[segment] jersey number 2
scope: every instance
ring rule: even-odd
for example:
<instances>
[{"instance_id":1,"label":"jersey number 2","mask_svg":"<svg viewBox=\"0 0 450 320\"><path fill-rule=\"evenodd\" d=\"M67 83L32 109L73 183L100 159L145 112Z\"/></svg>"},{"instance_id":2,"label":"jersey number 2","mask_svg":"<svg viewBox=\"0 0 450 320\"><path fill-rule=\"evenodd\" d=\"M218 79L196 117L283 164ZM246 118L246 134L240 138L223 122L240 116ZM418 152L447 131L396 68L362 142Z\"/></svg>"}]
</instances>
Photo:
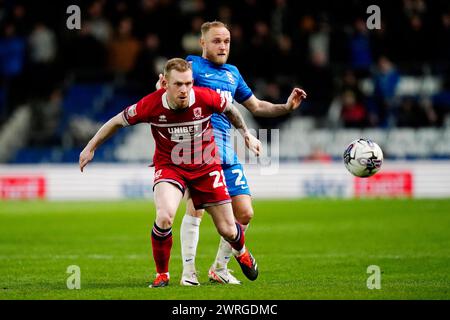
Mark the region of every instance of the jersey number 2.
<instances>
[{"instance_id":1,"label":"jersey number 2","mask_svg":"<svg viewBox=\"0 0 450 320\"><path fill-rule=\"evenodd\" d=\"M222 169L221 172L217 171L213 171L209 173L209 176L214 176L213 188L216 188L224 186L225 180L224 173ZM220 182L220 180L222 177L222 182Z\"/></svg>"}]
</instances>

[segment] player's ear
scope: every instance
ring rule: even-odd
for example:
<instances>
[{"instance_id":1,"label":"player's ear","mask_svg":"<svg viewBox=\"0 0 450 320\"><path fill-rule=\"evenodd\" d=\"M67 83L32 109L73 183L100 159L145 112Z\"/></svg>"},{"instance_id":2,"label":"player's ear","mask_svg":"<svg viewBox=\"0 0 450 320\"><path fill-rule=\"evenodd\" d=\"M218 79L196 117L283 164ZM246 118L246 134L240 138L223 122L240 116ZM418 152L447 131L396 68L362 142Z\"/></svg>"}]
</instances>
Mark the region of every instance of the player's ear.
<instances>
[{"instance_id":1,"label":"player's ear","mask_svg":"<svg viewBox=\"0 0 450 320\"><path fill-rule=\"evenodd\" d=\"M204 48L205 42L203 35L199 40L199 43L202 48Z\"/></svg>"},{"instance_id":2,"label":"player's ear","mask_svg":"<svg viewBox=\"0 0 450 320\"><path fill-rule=\"evenodd\" d=\"M164 75L161 79L161 87L165 89L167 89L168 80L167 80L165 76Z\"/></svg>"}]
</instances>

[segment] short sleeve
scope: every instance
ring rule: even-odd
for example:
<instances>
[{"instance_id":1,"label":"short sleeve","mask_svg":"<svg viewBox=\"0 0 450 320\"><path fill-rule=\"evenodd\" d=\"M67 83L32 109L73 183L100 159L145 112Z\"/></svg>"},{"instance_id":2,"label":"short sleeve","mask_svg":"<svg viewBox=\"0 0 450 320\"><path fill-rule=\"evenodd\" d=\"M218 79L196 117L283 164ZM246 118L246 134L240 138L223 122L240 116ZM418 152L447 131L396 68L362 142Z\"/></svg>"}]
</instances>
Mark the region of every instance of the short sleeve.
<instances>
[{"instance_id":1,"label":"short sleeve","mask_svg":"<svg viewBox=\"0 0 450 320\"><path fill-rule=\"evenodd\" d=\"M145 97L139 101L135 104L131 105L124 109L123 113L122 114L123 118L128 125L133 125L144 122L149 122L150 115L150 111L151 107L148 101L147 97Z\"/></svg>"},{"instance_id":2,"label":"short sleeve","mask_svg":"<svg viewBox=\"0 0 450 320\"><path fill-rule=\"evenodd\" d=\"M235 94L234 98L238 103L242 103L244 102L252 96L253 94L252 90L250 89L243 78L239 72L239 79L237 88Z\"/></svg>"}]
</instances>

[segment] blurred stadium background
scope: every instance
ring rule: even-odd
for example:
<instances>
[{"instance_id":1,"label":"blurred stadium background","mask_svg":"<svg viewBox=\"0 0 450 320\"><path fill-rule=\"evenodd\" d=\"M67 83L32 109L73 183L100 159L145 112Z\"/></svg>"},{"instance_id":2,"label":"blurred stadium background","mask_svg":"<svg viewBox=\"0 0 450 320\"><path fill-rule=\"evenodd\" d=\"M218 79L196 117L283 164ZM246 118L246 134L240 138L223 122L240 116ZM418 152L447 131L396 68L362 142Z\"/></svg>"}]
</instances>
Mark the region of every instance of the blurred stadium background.
<instances>
[{"instance_id":1,"label":"blurred stadium background","mask_svg":"<svg viewBox=\"0 0 450 320\"><path fill-rule=\"evenodd\" d=\"M149 128L141 125L123 130L99 149L85 173L79 174L78 154L100 126L109 118L153 90L163 65L168 58L200 54L198 42L200 26L204 21L219 20L231 26L232 42L229 62L237 66L257 97L282 104L295 85L308 91L308 99L291 115L274 119L253 118L244 108L240 108L251 128L258 129L279 129L278 141L264 143L281 160L271 166L245 165L259 217L252 227L253 243L261 264L274 282L261 282L260 298L351 298L448 298L448 200L415 200L419 198L450 198L450 5L448 0L344 1L255 1L160 0L24 1L0 0L0 199L98 200L152 199L152 168L147 168L154 150ZM91 298L121 297L121 281L143 287L140 277L148 277L149 243L143 236L151 222L147 201L134 206L129 201L105 204L0 201L2 278L6 286L19 290L6 297L68 297L62 290L51 293L56 273L77 257L99 274L116 266L123 268L112 276L95 279ZM360 137L368 137L377 142L384 151L385 162L381 171L370 179L355 179L345 169L341 156L349 142ZM362 272L361 284L365 285L365 268L376 259L384 266L391 266L392 291L386 295L371 296L354 286L355 272ZM272 230L274 239L286 239L285 231L295 228L283 255L273 260L266 248L273 248L264 230ZM367 7L373 4L381 6L381 30L366 29ZM66 8L74 3L81 7L81 30L68 30ZM211 243L199 257L199 263L206 271L216 247ZM282 267L309 277L296 287ZM375 201L335 202L321 198L376 197ZM102 281L117 284L116 293L98 293ZM214 291L218 298L248 298L244 293ZM210 223L206 221L201 237L215 239ZM125 220L121 210L141 213L135 221ZM320 198L316 200L264 202L263 198L277 199ZM192 299L192 295L180 290L180 296L167 294L160 297ZM119 244L133 240L126 249L112 246L107 238ZM23 276L23 270L42 272L41 277ZM335 278L337 270L351 274L350 278ZM130 258L145 267L131 270ZM78 211L92 213L92 219L86 220ZM159 298L142 291L137 297ZM273 212L282 215L284 222L274 219ZM207 293L196 298L213 298ZM386 201L382 197L403 199ZM180 263L174 263L175 275Z\"/></svg>"},{"instance_id":2,"label":"blurred stadium background","mask_svg":"<svg viewBox=\"0 0 450 320\"><path fill-rule=\"evenodd\" d=\"M330 181L334 171L313 170L297 164L314 161L328 163L339 162L346 144L359 137L368 137L379 143L385 154L387 168L395 161L405 161L394 169L402 168L403 175L377 176L392 187L403 183L403 194L414 195L416 188L429 190L424 195L450 195L449 178L440 174L441 170L449 172L450 146L450 8L448 1L405 0L399 1L347 1L343 4L330 1L314 1L302 2L281 0L267 1L144 0L132 2L115 0L38 2L1 0L0 5L1 48L0 89L0 154L1 172L11 173L9 165L29 164L45 173L43 164L49 164L52 170L63 164L75 165L80 151L96 131L106 120L154 89L158 74L167 58L200 53L198 43L199 29L202 22L217 19L231 26L232 44L229 62L237 65L257 97L276 102L284 102L293 86L300 86L308 92L308 98L294 114L276 119L254 118L241 108L251 128L279 129L279 157L283 165L289 163L319 177L308 185L320 195L342 196L339 180ZM95 163L148 163L153 153L152 141L147 127L138 126L121 132L103 146L96 154ZM54 179L43 177L46 181L12 179L1 178L2 197L29 197L20 193L21 188L30 189L27 185L47 184ZM69 30L66 26L68 4L78 4L81 9L82 30ZM377 4L381 9L382 29L367 30L367 6ZM37 196L55 198L52 190L46 189ZM306 196L316 194L295 190L290 196ZM263 179L252 185L259 189L259 182L271 186L273 181ZM424 180L413 175L421 173L429 178ZM430 175L440 182L430 181ZM254 196L261 194L256 188ZM357 193L349 190L343 194Z\"/></svg>"}]
</instances>

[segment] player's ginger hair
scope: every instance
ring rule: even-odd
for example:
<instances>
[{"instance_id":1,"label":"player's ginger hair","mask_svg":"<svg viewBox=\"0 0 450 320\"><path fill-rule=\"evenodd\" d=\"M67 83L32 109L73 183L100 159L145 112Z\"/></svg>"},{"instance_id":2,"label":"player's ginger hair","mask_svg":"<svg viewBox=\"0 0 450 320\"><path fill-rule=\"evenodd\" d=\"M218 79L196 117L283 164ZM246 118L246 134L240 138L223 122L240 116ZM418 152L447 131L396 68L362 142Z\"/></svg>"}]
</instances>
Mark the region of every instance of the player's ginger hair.
<instances>
[{"instance_id":1,"label":"player's ginger hair","mask_svg":"<svg viewBox=\"0 0 450 320\"><path fill-rule=\"evenodd\" d=\"M190 70L192 70L191 64L185 60L181 58L173 58L169 60L165 63L164 70L164 77L166 77L167 78L170 72L170 71L175 70L179 72L184 72Z\"/></svg>"},{"instance_id":2,"label":"player's ginger hair","mask_svg":"<svg viewBox=\"0 0 450 320\"><path fill-rule=\"evenodd\" d=\"M208 31L212 28L219 27L223 27L229 30L228 26L224 23L219 21L214 21L210 22L206 22L201 25L201 33L202 39Z\"/></svg>"}]
</instances>

